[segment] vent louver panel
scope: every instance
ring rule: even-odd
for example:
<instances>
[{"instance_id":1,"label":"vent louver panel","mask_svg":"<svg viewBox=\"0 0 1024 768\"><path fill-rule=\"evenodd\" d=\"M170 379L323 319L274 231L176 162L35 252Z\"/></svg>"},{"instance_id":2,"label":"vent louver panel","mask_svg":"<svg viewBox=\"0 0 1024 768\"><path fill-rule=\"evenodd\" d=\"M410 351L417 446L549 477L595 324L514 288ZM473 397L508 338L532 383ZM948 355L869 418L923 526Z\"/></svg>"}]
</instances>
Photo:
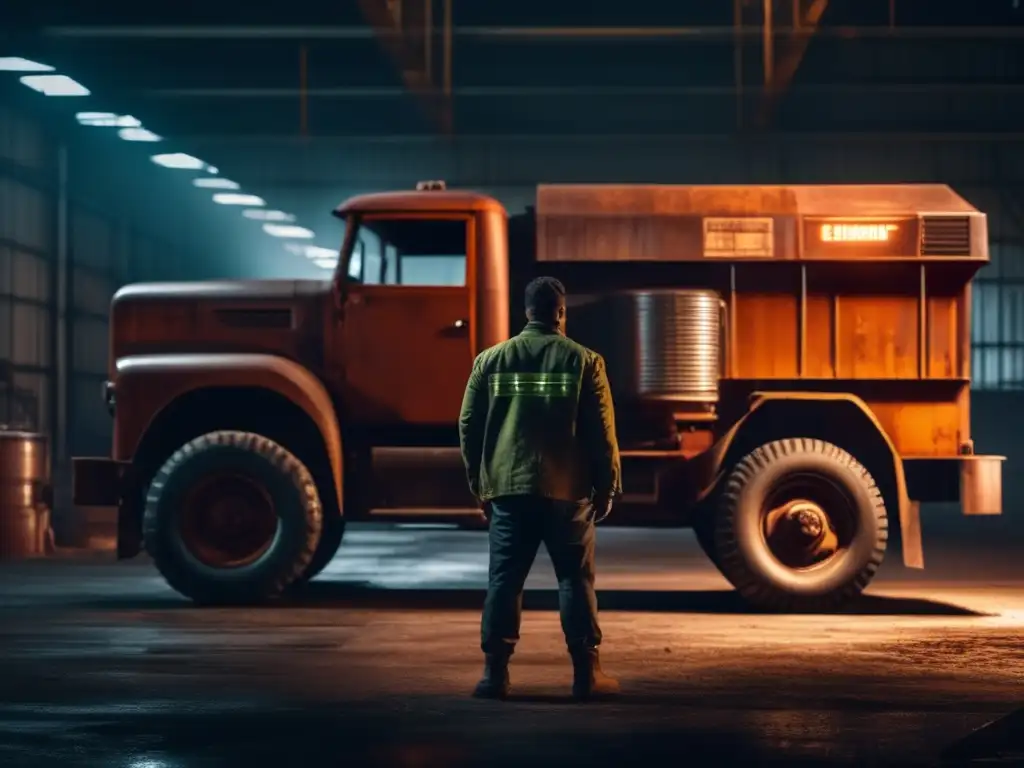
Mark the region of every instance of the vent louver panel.
<instances>
[{"instance_id":1,"label":"vent louver panel","mask_svg":"<svg viewBox=\"0 0 1024 768\"><path fill-rule=\"evenodd\" d=\"M921 256L936 256L969 255L971 242L970 227L970 218L966 216L949 216L947 217L927 217L923 218L921 252Z\"/></svg>"}]
</instances>

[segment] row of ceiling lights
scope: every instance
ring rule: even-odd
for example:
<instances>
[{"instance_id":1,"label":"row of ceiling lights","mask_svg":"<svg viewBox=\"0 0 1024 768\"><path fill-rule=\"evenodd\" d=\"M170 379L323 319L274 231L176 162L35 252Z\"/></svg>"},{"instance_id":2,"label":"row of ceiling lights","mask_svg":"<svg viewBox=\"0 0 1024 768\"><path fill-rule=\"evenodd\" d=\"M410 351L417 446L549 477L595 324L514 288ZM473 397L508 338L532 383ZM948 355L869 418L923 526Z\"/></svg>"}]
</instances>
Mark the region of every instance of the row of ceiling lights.
<instances>
[{"instance_id":1,"label":"row of ceiling lights","mask_svg":"<svg viewBox=\"0 0 1024 768\"><path fill-rule=\"evenodd\" d=\"M151 161L166 168L201 172L207 174L193 179L193 185L199 188L215 190L212 199L217 204L243 207L242 214L247 219L262 222L262 230L270 236L287 240L311 240L316 237L313 231L295 224L295 216L286 212L266 208L266 203L261 197L241 192L239 184L218 175L218 169L191 155L177 152L151 155ZM22 84L46 96L61 97L83 97L91 95L89 89L66 75L56 74L52 66L18 57L0 57L0 71L26 73L19 78ZM163 138L145 128L136 117L108 112L77 112L76 119L83 126L118 129L118 135L122 140L136 142L162 142ZM334 269L339 256L335 250L305 243L288 242L285 246L287 252L307 257L317 266L324 269Z\"/></svg>"}]
</instances>

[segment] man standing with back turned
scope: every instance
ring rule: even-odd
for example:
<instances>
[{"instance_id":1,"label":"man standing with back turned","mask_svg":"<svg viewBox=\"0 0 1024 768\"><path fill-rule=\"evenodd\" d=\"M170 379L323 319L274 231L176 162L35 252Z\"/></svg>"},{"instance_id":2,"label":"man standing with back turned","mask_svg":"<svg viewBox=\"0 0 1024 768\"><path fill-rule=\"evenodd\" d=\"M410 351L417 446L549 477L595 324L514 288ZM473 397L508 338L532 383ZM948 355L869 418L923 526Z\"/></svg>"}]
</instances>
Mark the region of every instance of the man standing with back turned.
<instances>
[{"instance_id":1,"label":"man standing with back turned","mask_svg":"<svg viewBox=\"0 0 1024 768\"><path fill-rule=\"evenodd\" d=\"M594 583L595 523L609 515L614 498L621 493L621 472L611 395L602 356L565 337L566 306L564 285L552 277L537 277L527 286L525 298L527 325L520 334L481 353L475 360L466 390L459 424L461 448L472 492L490 511L489 543L490 557L488 590L482 618L482 647L485 657L485 672L473 695L480 698L505 698L509 691L508 663L519 637L523 586L542 541L549 552L558 578L561 623L574 668L573 696L582 699L617 694L619 683L602 672L597 653L601 640Z\"/></svg>"}]
</instances>

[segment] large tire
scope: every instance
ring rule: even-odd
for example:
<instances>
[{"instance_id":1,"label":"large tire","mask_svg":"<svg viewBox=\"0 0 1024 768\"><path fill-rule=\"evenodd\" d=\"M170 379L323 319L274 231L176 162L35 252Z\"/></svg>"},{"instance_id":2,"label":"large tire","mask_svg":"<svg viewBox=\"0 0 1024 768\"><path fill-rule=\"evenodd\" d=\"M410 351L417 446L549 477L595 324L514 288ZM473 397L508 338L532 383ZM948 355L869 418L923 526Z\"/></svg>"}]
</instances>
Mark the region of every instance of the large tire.
<instances>
[{"instance_id":1,"label":"large tire","mask_svg":"<svg viewBox=\"0 0 1024 768\"><path fill-rule=\"evenodd\" d=\"M173 589L198 603L224 605L258 603L277 596L305 572L311 562L321 537L322 513L318 492L310 473L296 457L275 442L250 432L218 431L194 439L173 454L154 477L147 494L143 525L145 545L159 571Z\"/></svg>"},{"instance_id":2,"label":"large tire","mask_svg":"<svg viewBox=\"0 0 1024 768\"><path fill-rule=\"evenodd\" d=\"M293 586L299 587L317 577L332 561L340 548L345 533L346 521L341 515L330 515L324 517L320 539L312 559L306 569L295 582Z\"/></svg>"},{"instance_id":3,"label":"large tire","mask_svg":"<svg viewBox=\"0 0 1024 768\"><path fill-rule=\"evenodd\" d=\"M861 594L870 582L883 559L888 536L888 522L883 498L869 472L851 455L835 445L818 440L797 438L769 442L740 460L727 479L715 524L715 546L720 570L749 604L760 609L795 612L828 612L838 609Z\"/></svg>"}]
</instances>

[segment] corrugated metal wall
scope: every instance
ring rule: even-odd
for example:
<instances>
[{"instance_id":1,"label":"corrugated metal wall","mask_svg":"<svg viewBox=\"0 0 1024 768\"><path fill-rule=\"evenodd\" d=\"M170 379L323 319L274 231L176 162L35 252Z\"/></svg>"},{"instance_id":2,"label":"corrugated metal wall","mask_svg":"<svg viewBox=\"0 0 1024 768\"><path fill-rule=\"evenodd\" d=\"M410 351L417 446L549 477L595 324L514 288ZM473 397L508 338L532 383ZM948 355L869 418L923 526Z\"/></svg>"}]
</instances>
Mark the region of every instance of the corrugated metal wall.
<instances>
[{"instance_id":1,"label":"corrugated metal wall","mask_svg":"<svg viewBox=\"0 0 1024 768\"><path fill-rule=\"evenodd\" d=\"M91 209L87 181L76 185L66 177L67 163L58 140L31 118L0 108L0 424L39 431L51 436L59 502L65 502L68 491L67 459L72 455L106 455L110 450L111 420L102 403L100 389L107 372L109 302L113 294L129 277L129 264L139 277L149 277L159 263L158 254L168 252L168 247L155 239L141 236L116 212ZM58 503L58 512L69 508L66 503Z\"/></svg>"},{"instance_id":2,"label":"corrugated metal wall","mask_svg":"<svg viewBox=\"0 0 1024 768\"><path fill-rule=\"evenodd\" d=\"M56 149L34 126L8 112L0 111L0 424L49 432L53 425L53 391L54 267L56 240Z\"/></svg>"}]
</instances>

